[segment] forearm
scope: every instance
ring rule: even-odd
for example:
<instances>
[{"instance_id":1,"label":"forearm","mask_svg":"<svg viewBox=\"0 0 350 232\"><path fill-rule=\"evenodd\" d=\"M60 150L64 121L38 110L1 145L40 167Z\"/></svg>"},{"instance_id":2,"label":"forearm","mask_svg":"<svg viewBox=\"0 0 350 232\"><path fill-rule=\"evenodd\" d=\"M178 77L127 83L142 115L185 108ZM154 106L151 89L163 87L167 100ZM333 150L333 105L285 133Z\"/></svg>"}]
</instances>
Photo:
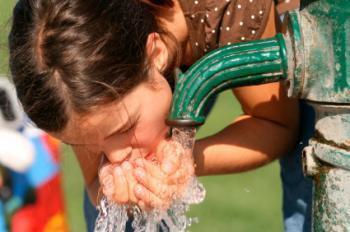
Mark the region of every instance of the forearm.
<instances>
[{"instance_id":1,"label":"forearm","mask_svg":"<svg viewBox=\"0 0 350 232\"><path fill-rule=\"evenodd\" d=\"M195 145L194 152L196 167L196 175L202 175L233 173L250 170L261 166L272 161L292 149L295 143L297 135L297 130L274 122L245 115L240 117L227 127L218 133L209 137L197 141Z\"/></svg>"}]
</instances>

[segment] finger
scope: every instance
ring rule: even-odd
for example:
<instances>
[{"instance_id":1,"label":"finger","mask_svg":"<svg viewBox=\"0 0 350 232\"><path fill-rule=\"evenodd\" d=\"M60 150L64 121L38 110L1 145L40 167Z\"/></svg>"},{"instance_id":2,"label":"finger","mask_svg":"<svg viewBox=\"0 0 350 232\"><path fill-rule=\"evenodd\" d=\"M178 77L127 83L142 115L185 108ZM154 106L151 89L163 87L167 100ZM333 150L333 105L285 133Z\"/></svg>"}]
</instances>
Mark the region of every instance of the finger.
<instances>
[{"instance_id":1,"label":"finger","mask_svg":"<svg viewBox=\"0 0 350 232\"><path fill-rule=\"evenodd\" d=\"M135 187L135 194L138 199L147 207L153 208L164 209L168 207L169 203L170 202L163 201L147 189L141 185L139 184L138 183Z\"/></svg>"},{"instance_id":2,"label":"finger","mask_svg":"<svg viewBox=\"0 0 350 232\"><path fill-rule=\"evenodd\" d=\"M169 175L173 174L174 173L179 169L180 165L180 157L169 154L170 155L166 155L166 158L163 159L161 163L161 167L162 171Z\"/></svg>"},{"instance_id":3,"label":"finger","mask_svg":"<svg viewBox=\"0 0 350 232\"><path fill-rule=\"evenodd\" d=\"M137 201L137 199L134 193L134 187L137 183L135 178L133 174L133 168L129 161L128 163L128 161L122 163L122 168L125 175L126 180L128 184L128 190L129 200L132 202L136 203Z\"/></svg>"},{"instance_id":4,"label":"finger","mask_svg":"<svg viewBox=\"0 0 350 232\"><path fill-rule=\"evenodd\" d=\"M105 153L106 158L112 163L120 163L127 159L130 155L132 152L132 147L126 147L123 149L118 149L118 150L106 148L104 153Z\"/></svg>"},{"instance_id":5,"label":"finger","mask_svg":"<svg viewBox=\"0 0 350 232\"><path fill-rule=\"evenodd\" d=\"M154 163L144 159L138 159L136 162L141 164L142 162L142 166L140 165L137 167L143 167L147 174L152 176L160 180L165 180L167 177L167 175L163 172L159 166L154 164Z\"/></svg>"},{"instance_id":6,"label":"finger","mask_svg":"<svg viewBox=\"0 0 350 232\"><path fill-rule=\"evenodd\" d=\"M99 170L99 177L102 178L109 175L113 175L113 170L114 166L111 164L105 164L107 165L103 165Z\"/></svg>"},{"instance_id":7,"label":"finger","mask_svg":"<svg viewBox=\"0 0 350 232\"><path fill-rule=\"evenodd\" d=\"M138 206L142 209L147 209L146 204L141 200L139 200L137 204L138 204Z\"/></svg>"},{"instance_id":8,"label":"finger","mask_svg":"<svg viewBox=\"0 0 350 232\"><path fill-rule=\"evenodd\" d=\"M137 161L138 163L142 162L142 166L147 174L157 179L165 184L170 185L174 185L183 184L187 181L189 177L193 175L194 172L193 163L192 159L183 158L183 164L182 162L179 169L173 174L172 175L168 175L162 171L160 167L147 160L141 159Z\"/></svg>"},{"instance_id":9,"label":"finger","mask_svg":"<svg viewBox=\"0 0 350 232\"><path fill-rule=\"evenodd\" d=\"M173 174L168 177L168 183L171 184L184 184L188 181L190 177L194 175L194 167L193 160L191 159L186 158L182 160L182 162L181 167Z\"/></svg>"},{"instance_id":10,"label":"finger","mask_svg":"<svg viewBox=\"0 0 350 232\"><path fill-rule=\"evenodd\" d=\"M113 200L118 203L124 204L128 202L129 198L128 189L128 184L125 177L121 167L117 166L114 170L114 181L115 187L114 189L115 193L112 200Z\"/></svg>"},{"instance_id":11,"label":"finger","mask_svg":"<svg viewBox=\"0 0 350 232\"><path fill-rule=\"evenodd\" d=\"M112 175L109 175L105 176L101 179L102 189L103 194L109 199L110 199L114 192L114 180Z\"/></svg>"},{"instance_id":12,"label":"finger","mask_svg":"<svg viewBox=\"0 0 350 232\"><path fill-rule=\"evenodd\" d=\"M171 141L162 146L162 149L159 151L162 153L161 157L161 167L164 172L168 174L172 174L179 168L181 159L184 155L185 150L182 147L178 142Z\"/></svg>"},{"instance_id":13,"label":"finger","mask_svg":"<svg viewBox=\"0 0 350 232\"><path fill-rule=\"evenodd\" d=\"M168 144L169 142L170 144L170 140L162 140L157 146L156 150L156 154L155 155L159 161L162 161L163 157L162 154L163 156L163 151Z\"/></svg>"},{"instance_id":14,"label":"finger","mask_svg":"<svg viewBox=\"0 0 350 232\"><path fill-rule=\"evenodd\" d=\"M102 193L108 198L110 199L112 196L114 192L114 184L113 173L113 169L111 164L107 164L100 168L99 171L98 175L99 177L99 181L101 184Z\"/></svg>"},{"instance_id":15,"label":"finger","mask_svg":"<svg viewBox=\"0 0 350 232\"><path fill-rule=\"evenodd\" d=\"M137 181L149 190L160 198L164 200L168 200L172 199L172 197L176 189L176 186L163 184L163 182L147 174L144 170L140 168L136 168L134 172Z\"/></svg>"},{"instance_id":16,"label":"finger","mask_svg":"<svg viewBox=\"0 0 350 232\"><path fill-rule=\"evenodd\" d=\"M132 161L134 166L137 167L145 168L144 167L144 159L140 158L135 159L134 161Z\"/></svg>"}]
</instances>

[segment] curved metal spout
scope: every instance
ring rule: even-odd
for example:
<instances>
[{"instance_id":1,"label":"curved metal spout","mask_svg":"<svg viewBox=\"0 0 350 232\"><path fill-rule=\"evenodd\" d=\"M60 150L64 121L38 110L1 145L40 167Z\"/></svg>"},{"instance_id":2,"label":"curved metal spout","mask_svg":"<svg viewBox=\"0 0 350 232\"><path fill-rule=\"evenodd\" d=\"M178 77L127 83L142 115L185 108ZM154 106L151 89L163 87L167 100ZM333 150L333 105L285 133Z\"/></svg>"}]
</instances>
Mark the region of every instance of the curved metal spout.
<instances>
[{"instance_id":1,"label":"curved metal spout","mask_svg":"<svg viewBox=\"0 0 350 232\"><path fill-rule=\"evenodd\" d=\"M196 63L185 73L178 76L170 115L167 121L168 125L175 126L197 126L203 124L205 120L204 109L208 99L212 96L224 90L235 87L261 84L265 83L278 81L287 77L287 71L288 67L285 41L282 35L278 34L275 38L226 46L213 51L201 59Z\"/></svg>"}]
</instances>

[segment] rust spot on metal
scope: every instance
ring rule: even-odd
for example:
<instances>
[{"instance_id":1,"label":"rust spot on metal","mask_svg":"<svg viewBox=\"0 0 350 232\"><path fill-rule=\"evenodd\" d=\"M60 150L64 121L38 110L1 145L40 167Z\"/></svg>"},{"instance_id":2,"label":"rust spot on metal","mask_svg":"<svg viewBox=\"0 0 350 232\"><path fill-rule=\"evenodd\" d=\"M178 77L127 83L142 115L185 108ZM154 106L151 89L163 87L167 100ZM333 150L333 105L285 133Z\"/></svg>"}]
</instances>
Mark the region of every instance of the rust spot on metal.
<instances>
[{"instance_id":1,"label":"rust spot on metal","mask_svg":"<svg viewBox=\"0 0 350 232\"><path fill-rule=\"evenodd\" d=\"M319 173L321 173L317 175L313 178L315 182L315 185L320 185L322 183L321 176L328 173L331 169L335 168L334 166L319 159L317 159L317 162L319 166Z\"/></svg>"},{"instance_id":2,"label":"rust spot on metal","mask_svg":"<svg viewBox=\"0 0 350 232\"><path fill-rule=\"evenodd\" d=\"M349 151L350 151L350 140L348 140L343 143L336 143L333 141L332 141L325 139L323 135L316 129L315 132L314 136L314 140L318 141L320 143L326 144L332 146L336 148L343 149Z\"/></svg>"}]
</instances>

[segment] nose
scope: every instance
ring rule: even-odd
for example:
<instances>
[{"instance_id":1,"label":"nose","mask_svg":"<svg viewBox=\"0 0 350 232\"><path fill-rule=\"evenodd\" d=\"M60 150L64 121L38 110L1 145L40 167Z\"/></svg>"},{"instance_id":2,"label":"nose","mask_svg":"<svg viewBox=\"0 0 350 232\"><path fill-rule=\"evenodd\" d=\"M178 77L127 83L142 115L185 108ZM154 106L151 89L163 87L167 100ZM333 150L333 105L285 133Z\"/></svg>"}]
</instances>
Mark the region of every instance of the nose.
<instances>
[{"instance_id":1,"label":"nose","mask_svg":"<svg viewBox=\"0 0 350 232\"><path fill-rule=\"evenodd\" d=\"M118 163L123 161L129 157L132 151L132 147L130 146L120 149L106 150L104 152L108 160L112 163Z\"/></svg>"}]
</instances>

